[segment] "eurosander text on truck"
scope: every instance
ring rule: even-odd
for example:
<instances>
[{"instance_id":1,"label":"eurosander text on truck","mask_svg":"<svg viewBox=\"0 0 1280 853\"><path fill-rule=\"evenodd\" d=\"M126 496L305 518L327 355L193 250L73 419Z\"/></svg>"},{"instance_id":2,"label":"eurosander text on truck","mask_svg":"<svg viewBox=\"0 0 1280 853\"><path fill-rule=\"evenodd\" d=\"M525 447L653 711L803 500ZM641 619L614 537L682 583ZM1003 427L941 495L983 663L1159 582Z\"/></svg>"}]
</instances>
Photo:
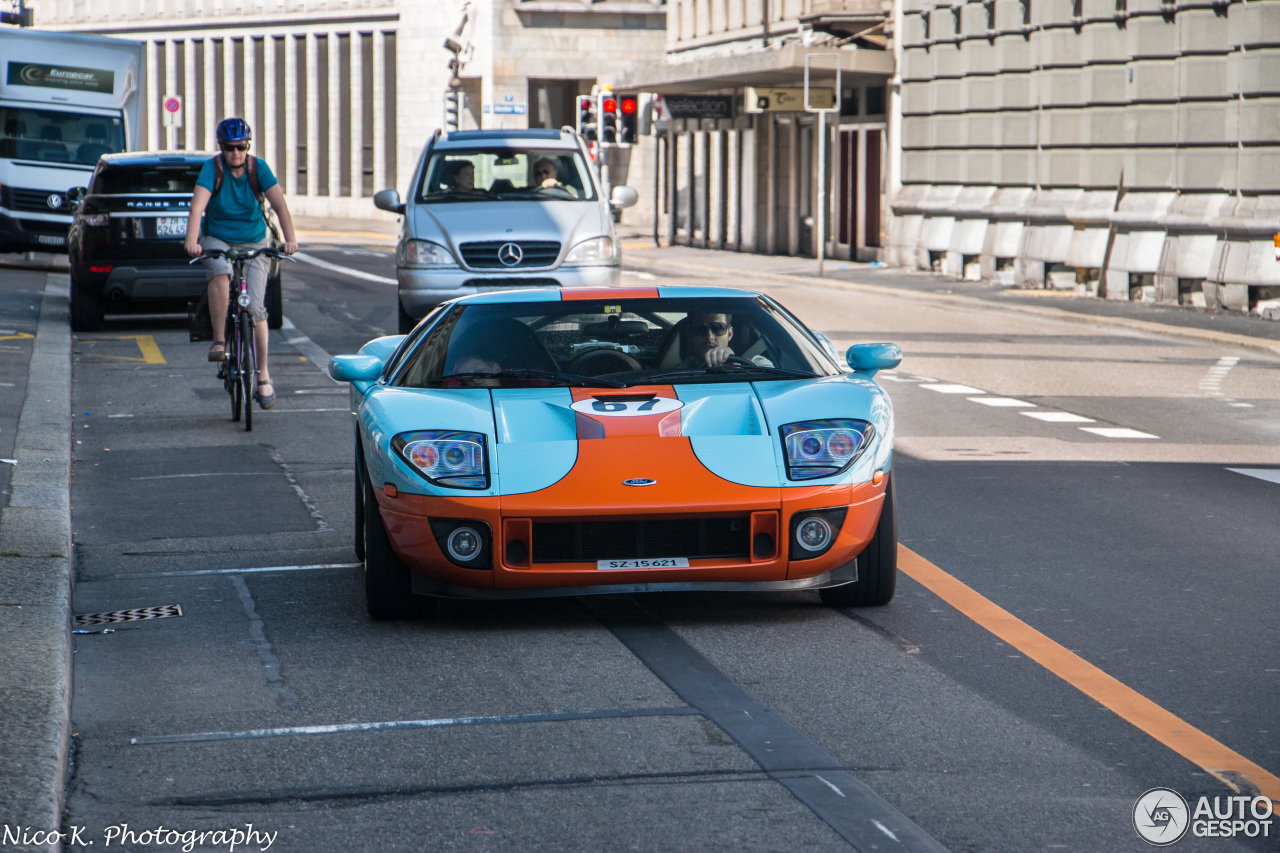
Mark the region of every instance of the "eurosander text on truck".
<instances>
[{"instance_id":1,"label":"eurosander text on truck","mask_svg":"<svg viewBox=\"0 0 1280 853\"><path fill-rule=\"evenodd\" d=\"M89 35L0 28L0 155L0 252L65 251L71 218L66 195L69 188L86 185L101 155L139 148L140 76L143 66L143 45L139 42Z\"/></svg>"}]
</instances>

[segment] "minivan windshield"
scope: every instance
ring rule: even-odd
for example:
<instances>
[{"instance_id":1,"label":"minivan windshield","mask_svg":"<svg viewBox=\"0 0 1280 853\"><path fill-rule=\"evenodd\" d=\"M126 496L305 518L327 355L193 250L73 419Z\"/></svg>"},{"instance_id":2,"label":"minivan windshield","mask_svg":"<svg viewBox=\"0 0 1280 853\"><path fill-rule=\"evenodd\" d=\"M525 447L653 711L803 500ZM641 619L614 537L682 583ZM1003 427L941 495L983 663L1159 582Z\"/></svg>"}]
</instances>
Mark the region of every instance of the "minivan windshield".
<instances>
[{"instance_id":1,"label":"minivan windshield","mask_svg":"<svg viewBox=\"0 0 1280 853\"><path fill-rule=\"evenodd\" d=\"M424 172L417 196L418 201L432 204L445 203L520 200L542 201L553 200L588 201L597 198L589 168L578 151L573 149L508 146L479 147L435 149Z\"/></svg>"},{"instance_id":2,"label":"minivan windshield","mask_svg":"<svg viewBox=\"0 0 1280 853\"><path fill-rule=\"evenodd\" d=\"M94 166L102 155L124 151L123 121L118 117L19 107L0 107L0 158Z\"/></svg>"}]
</instances>

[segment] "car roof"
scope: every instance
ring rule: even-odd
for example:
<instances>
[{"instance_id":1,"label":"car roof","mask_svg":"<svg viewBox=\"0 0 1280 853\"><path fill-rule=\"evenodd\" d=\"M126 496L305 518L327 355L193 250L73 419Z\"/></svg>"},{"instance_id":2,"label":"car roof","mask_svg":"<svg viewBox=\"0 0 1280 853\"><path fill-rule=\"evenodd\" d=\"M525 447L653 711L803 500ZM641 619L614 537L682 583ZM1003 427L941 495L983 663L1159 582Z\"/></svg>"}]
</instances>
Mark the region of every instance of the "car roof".
<instances>
[{"instance_id":1,"label":"car roof","mask_svg":"<svg viewBox=\"0 0 1280 853\"><path fill-rule=\"evenodd\" d=\"M169 165L201 163L216 155L212 152L183 152L161 151L144 151L142 152L128 152L103 155L101 159L108 165Z\"/></svg>"},{"instance_id":2,"label":"car roof","mask_svg":"<svg viewBox=\"0 0 1280 853\"><path fill-rule=\"evenodd\" d=\"M641 287L626 286L595 288L535 288L484 292L457 298L453 302L457 304L486 304L550 302L584 300L607 300L650 299L657 298L669 300L719 298L753 298L761 296L759 292L739 288L692 286Z\"/></svg>"},{"instance_id":3,"label":"car roof","mask_svg":"<svg viewBox=\"0 0 1280 853\"><path fill-rule=\"evenodd\" d=\"M577 142L573 134L544 128L532 129L505 129L452 131L436 143L437 147L445 148L462 147L473 147L478 143L489 145L536 143L541 147L577 149Z\"/></svg>"}]
</instances>

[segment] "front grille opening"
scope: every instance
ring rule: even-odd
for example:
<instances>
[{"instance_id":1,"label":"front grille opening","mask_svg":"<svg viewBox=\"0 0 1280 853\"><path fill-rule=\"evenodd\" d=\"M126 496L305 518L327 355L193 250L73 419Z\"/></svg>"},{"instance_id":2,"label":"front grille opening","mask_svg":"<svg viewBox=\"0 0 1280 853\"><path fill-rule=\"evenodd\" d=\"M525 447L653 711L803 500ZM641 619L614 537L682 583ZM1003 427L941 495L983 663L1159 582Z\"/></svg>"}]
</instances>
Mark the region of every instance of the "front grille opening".
<instances>
[{"instance_id":1,"label":"front grille opening","mask_svg":"<svg viewBox=\"0 0 1280 853\"><path fill-rule=\"evenodd\" d=\"M465 243L459 246L465 264L472 269L489 268L499 269L505 268L546 267L554 264L559 255L561 243L553 241L486 241ZM517 247L519 260L515 262L515 256L501 253L502 248L513 244Z\"/></svg>"},{"instance_id":2,"label":"front grille opening","mask_svg":"<svg viewBox=\"0 0 1280 853\"><path fill-rule=\"evenodd\" d=\"M740 559L750 559L750 516L706 517L641 520L609 520L566 522L533 521L532 563L593 562L599 560L667 557Z\"/></svg>"}]
</instances>

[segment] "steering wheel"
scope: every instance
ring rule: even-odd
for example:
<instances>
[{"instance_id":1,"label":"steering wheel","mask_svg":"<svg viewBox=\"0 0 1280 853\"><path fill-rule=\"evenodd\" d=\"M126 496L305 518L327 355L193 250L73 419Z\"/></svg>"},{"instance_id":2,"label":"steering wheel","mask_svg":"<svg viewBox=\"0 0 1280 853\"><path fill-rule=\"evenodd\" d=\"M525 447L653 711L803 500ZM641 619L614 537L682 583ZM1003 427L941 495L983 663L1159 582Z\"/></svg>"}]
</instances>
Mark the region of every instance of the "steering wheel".
<instances>
[{"instance_id":1,"label":"steering wheel","mask_svg":"<svg viewBox=\"0 0 1280 853\"><path fill-rule=\"evenodd\" d=\"M742 367L754 368L758 366L752 361L742 356L733 355L728 358L725 363L726 366L731 364Z\"/></svg>"}]
</instances>

